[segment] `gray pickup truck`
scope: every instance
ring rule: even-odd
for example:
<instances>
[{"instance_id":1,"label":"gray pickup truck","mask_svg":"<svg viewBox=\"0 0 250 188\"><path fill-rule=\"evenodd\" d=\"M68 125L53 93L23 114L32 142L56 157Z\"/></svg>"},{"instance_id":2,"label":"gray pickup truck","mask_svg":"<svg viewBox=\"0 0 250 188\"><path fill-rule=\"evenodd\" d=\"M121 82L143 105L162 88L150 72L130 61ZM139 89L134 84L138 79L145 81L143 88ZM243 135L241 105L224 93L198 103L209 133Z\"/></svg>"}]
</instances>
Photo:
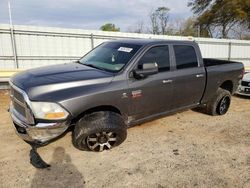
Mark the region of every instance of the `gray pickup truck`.
<instances>
[{"instance_id":1,"label":"gray pickup truck","mask_svg":"<svg viewBox=\"0 0 250 188\"><path fill-rule=\"evenodd\" d=\"M73 130L72 137L74 146L81 150L101 151L110 149L120 144L126 139L128 127L137 124L181 110L194 108L198 108L210 115L224 115L230 106L231 96L236 90L244 72L244 67L242 63L202 58L198 45L191 41L142 40L137 40L121 40L106 42L98 46L76 62L27 70L12 77L10 81L11 88L10 92L12 101L10 107L10 112L16 132L24 140L29 143L34 143L38 145L44 145L62 135L71 125Z\"/></svg>"}]
</instances>

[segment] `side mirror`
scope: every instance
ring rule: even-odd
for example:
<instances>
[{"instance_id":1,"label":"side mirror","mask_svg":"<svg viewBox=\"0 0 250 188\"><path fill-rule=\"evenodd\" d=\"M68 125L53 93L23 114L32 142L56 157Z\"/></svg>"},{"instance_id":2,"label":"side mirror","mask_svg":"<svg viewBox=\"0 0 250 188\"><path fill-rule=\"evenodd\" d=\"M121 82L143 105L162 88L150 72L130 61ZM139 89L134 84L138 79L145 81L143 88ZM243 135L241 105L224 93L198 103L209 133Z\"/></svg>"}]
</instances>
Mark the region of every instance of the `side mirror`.
<instances>
[{"instance_id":1,"label":"side mirror","mask_svg":"<svg viewBox=\"0 0 250 188\"><path fill-rule=\"evenodd\" d=\"M150 75L152 75L158 73L158 65L155 61L154 63L145 63L142 65L142 69L137 69L133 71L133 74L136 79L141 79L145 78Z\"/></svg>"}]
</instances>

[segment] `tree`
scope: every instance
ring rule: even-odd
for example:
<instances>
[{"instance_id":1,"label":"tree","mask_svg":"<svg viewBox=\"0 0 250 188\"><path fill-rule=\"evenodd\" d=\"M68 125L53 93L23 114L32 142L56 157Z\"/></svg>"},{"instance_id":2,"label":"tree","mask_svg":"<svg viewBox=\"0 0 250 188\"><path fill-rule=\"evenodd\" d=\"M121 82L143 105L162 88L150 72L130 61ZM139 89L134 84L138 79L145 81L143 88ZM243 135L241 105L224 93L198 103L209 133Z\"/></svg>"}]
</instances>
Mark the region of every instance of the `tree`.
<instances>
[{"instance_id":1,"label":"tree","mask_svg":"<svg viewBox=\"0 0 250 188\"><path fill-rule=\"evenodd\" d=\"M235 9L237 17L237 18L241 23L242 24L248 27L249 30L250 28L250 1L248 0L234 0L234 2L236 10Z\"/></svg>"},{"instance_id":2,"label":"tree","mask_svg":"<svg viewBox=\"0 0 250 188\"><path fill-rule=\"evenodd\" d=\"M211 37L208 30L207 31L206 27L202 27L204 26L198 24L197 21L198 20L194 17L189 17L189 18L185 20L182 24L183 29L182 30L181 35L183 36L187 36L204 37Z\"/></svg>"},{"instance_id":3,"label":"tree","mask_svg":"<svg viewBox=\"0 0 250 188\"><path fill-rule=\"evenodd\" d=\"M187 36L200 37L210 37L209 33L206 29L201 27L201 26L196 24L197 20L196 17L190 17L186 19L178 18L175 19L168 25L166 33L169 35Z\"/></svg>"},{"instance_id":4,"label":"tree","mask_svg":"<svg viewBox=\"0 0 250 188\"><path fill-rule=\"evenodd\" d=\"M169 13L170 9L166 7L158 7L157 9L153 11L150 15L150 18L152 30L151 32L154 34L160 34L164 35L166 34L166 30L169 18Z\"/></svg>"},{"instance_id":5,"label":"tree","mask_svg":"<svg viewBox=\"0 0 250 188\"><path fill-rule=\"evenodd\" d=\"M169 13L170 9L166 7L159 7L156 11L156 13L158 17L160 25L161 33L163 35L167 34L166 33L166 29L169 18Z\"/></svg>"},{"instance_id":6,"label":"tree","mask_svg":"<svg viewBox=\"0 0 250 188\"><path fill-rule=\"evenodd\" d=\"M157 16L156 12L153 12L150 14L150 18L152 30L151 29L152 34L159 34L159 29Z\"/></svg>"},{"instance_id":7,"label":"tree","mask_svg":"<svg viewBox=\"0 0 250 188\"><path fill-rule=\"evenodd\" d=\"M219 33L219 37L227 38L229 37L229 33L236 24L247 23L250 28L250 1L248 0L190 0L188 4L191 8L194 13L194 14L198 15L197 22L196 24L203 28L204 28L208 31L212 37L215 32Z\"/></svg>"},{"instance_id":8,"label":"tree","mask_svg":"<svg viewBox=\"0 0 250 188\"><path fill-rule=\"evenodd\" d=\"M235 25L230 32L231 33L229 33L232 38L234 38L244 40L250 40L250 30L248 28L247 24L242 24L244 23L236 25Z\"/></svg>"},{"instance_id":9,"label":"tree","mask_svg":"<svg viewBox=\"0 0 250 188\"><path fill-rule=\"evenodd\" d=\"M196 37L200 36L200 30L199 25L198 27L195 23L196 20L195 19L190 17L191 18L186 19L182 24L182 29L180 34L183 36L198 36Z\"/></svg>"},{"instance_id":10,"label":"tree","mask_svg":"<svg viewBox=\"0 0 250 188\"><path fill-rule=\"evenodd\" d=\"M114 31L115 32L120 31L120 28L116 28L115 24L109 23L107 23L100 27L100 30L105 31Z\"/></svg>"}]
</instances>

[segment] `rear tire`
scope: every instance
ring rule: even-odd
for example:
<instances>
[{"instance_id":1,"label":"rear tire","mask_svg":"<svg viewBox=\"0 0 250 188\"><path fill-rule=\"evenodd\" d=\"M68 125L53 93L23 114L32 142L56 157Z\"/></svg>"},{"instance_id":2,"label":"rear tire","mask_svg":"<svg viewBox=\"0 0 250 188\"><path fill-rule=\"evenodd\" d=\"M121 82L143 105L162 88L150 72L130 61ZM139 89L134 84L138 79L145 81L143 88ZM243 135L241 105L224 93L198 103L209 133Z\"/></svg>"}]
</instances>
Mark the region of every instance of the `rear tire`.
<instances>
[{"instance_id":1,"label":"rear tire","mask_svg":"<svg viewBox=\"0 0 250 188\"><path fill-rule=\"evenodd\" d=\"M230 106L231 100L231 96L230 92L219 87L215 95L211 100L212 101L208 102L205 108L206 113L213 116L219 115L223 115L226 114Z\"/></svg>"},{"instance_id":2,"label":"rear tire","mask_svg":"<svg viewBox=\"0 0 250 188\"><path fill-rule=\"evenodd\" d=\"M101 151L110 149L121 144L125 140L127 136L127 128L122 118L119 114L113 112L105 111L99 111L101 112L96 112L86 115L77 122L73 131L72 138L73 145L78 149L81 150Z\"/></svg>"}]
</instances>

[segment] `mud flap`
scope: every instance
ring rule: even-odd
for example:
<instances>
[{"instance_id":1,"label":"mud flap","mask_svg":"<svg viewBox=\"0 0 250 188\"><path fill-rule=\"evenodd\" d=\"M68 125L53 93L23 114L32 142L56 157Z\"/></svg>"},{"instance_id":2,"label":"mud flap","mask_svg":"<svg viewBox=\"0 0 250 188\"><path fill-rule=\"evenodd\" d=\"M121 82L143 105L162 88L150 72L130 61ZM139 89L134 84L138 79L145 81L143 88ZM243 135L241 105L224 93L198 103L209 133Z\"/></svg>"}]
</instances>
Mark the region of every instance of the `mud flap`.
<instances>
[{"instance_id":1,"label":"mud flap","mask_svg":"<svg viewBox=\"0 0 250 188\"><path fill-rule=\"evenodd\" d=\"M32 148L30 151L30 162L35 168L39 168L42 169L50 167L50 165L45 162L41 157L37 151L38 146L35 144L30 144Z\"/></svg>"}]
</instances>

